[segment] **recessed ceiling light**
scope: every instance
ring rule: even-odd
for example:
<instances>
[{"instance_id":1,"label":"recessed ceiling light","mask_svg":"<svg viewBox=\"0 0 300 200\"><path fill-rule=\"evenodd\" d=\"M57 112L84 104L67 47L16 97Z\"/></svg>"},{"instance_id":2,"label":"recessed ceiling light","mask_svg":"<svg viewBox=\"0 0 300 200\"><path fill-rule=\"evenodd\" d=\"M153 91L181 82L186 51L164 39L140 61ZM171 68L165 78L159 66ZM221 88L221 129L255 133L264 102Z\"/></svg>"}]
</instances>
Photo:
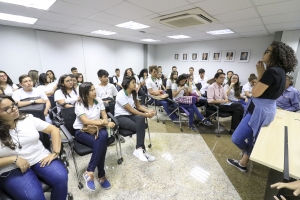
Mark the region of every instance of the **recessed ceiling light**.
<instances>
[{"instance_id":1,"label":"recessed ceiling light","mask_svg":"<svg viewBox=\"0 0 300 200\"><path fill-rule=\"evenodd\" d=\"M214 35L226 34L230 34L234 33L232 30L228 29L223 29L225 30L220 30L205 32L212 35Z\"/></svg>"},{"instance_id":2,"label":"recessed ceiling light","mask_svg":"<svg viewBox=\"0 0 300 200\"><path fill-rule=\"evenodd\" d=\"M29 24L33 24L39 19L33 18L32 18L16 15L7 14L3 13L0 13L0 20L4 20L16 22Z\"/></svg>"},{"instance_id":3,"label":"recessed ceiling light","mask_svg":"<svg viewBox=\"0 0 300 200\"><path fill-rule=\"evenodd\" d=\"M53 5L56 0L0 0L0 2L10 3L13 4L29 7L35 8L37 9L48 10L49 7Z\"/></svg>"},{"instance_id":4,"label":"recessed ceiling light","mask_svg":"<svg viewBox=\"0 0 300 200\"><path fill-rule=\"evenodd\" d=\"M134 30L136 30L151 27L143 24L142 24L132 21L130 21L128 22L116 25L117 27L126 28Z\"/></svg>"},{"instance_id":5,"label":"recessed ceiling light","mask_svg":"<svg viewBox=\"0 0 300 200\"><path fill-rule=\"evenodd\" d=\"M176 35L172 36L166 36L173 39L179 39L192 38L190 36L182 35Z\"/></svg>"},{"instance_id":6,"label":"recessed ceiling light","mask_svg":"<svg viewBox=\"0 0 300 200\"><path fill-rule=\"evenodd\" d=\"M92 33L96 34L109 35L113 35L118 33L104 30L96 30L98 31L93 31Z\"/></svg>"},{"instance_id":7,"label":"recessed ceiling light","mask_svg":"<svg viewBox=\"0 0 300 200\"><path fill-rule=\"evenodd\" d=\"M161 40L148 39L143 39L140 41L151 42L159 42Z\"/></svg>"}]
</instances>

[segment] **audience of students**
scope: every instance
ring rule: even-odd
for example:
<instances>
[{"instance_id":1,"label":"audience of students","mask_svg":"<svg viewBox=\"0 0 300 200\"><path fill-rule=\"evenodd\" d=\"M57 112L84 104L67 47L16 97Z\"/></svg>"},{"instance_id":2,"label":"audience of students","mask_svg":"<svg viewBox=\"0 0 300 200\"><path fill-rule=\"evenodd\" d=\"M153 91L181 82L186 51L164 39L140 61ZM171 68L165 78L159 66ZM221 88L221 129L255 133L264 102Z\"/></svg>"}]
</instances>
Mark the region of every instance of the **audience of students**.
<instances>
[{"instance_id":1,"label":"audience of students","mask_svg":"<svg viewBox=\"0 0 300 200\"><path fill-rule=\"evenodd\" d=\"M178 72L177 71L173 71L171 72L171 76L168 80L167 78L166 85L166 89L171 89L172 83L173 85L176 81L178 77Z\"/></svg>"},{"instance_id":2,"label":"audience of students","mask_svg":"<svg viewBox=\"0 0 300 200\"><path fill-rule=\"evenodd\" d=\"M248 97L246 98L251 98L252 96L252 89L257 82L257 78L255 74L250 74L249 79L248 77L248 82L243 86L241 95Z\"/></svg>"},{"instance_id":3,"label":"audience of students","mask_svg":"<svg viewBox=\"0 0 300 200\"><path fill-rule=\"evenodd\" d=\"M2 89L4 94L9 95L7 96L11 96L12 95L14 91L18 89L18 87L15 83L14 85L12 81L10 78L5 72L0 70L0 86Z\"/></svg>"},{"instance_id":4,"label":"audience of students","mask_svg":"<svg viewBox=\"0 0 300 200\"><path fill-rule=\"evenodd\" d=\"M171 78L171 74L173 71L177 71L177 67L175 66L173 66L172 69L171 73L169 74L167 78Z\"/></svg>"},{"instance_id":5,"label":"audience of students","mask_svg":"<svg viewBox=\"0 0 300 200\"><path fill-rule=\"evenodd\" d=\"M44 74L46 73L41 73L39 76L39 86L36 88L40 89L45 92L45 93L48 97L53 95L57 87L57 85L53 82L52 84L49 76L50 75Z\"/></svg>"}]
</instances>

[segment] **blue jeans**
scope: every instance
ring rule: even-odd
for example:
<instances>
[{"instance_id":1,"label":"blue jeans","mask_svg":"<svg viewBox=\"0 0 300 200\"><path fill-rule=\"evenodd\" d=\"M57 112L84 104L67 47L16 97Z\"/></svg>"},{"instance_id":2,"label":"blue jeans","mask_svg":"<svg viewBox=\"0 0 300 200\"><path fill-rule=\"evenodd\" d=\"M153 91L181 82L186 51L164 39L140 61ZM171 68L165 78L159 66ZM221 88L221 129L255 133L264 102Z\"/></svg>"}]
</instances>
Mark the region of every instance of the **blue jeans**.
<instances>
[{"instance_id":1,"label":"blue jeans","mask_svg":"<svg viewBox=\"0 0 300 200\"><path fill-rule=\"evenodd\" d=\"M3 173L0 177L0 185L1 189L11 196L13 199L32 200L32 199L45 200L44 192L40 183L39 179L43 180L46 184L50 185L52 189L51 194L51 200L66 200L68 188L68 176L67 171L63 163L55 158L50 164L44 167L40 167L40 162L32 166L24 173L21 172L20 168L15 169L8 172Z\"/></svg>"},{"instance_id":2,"label":"blue jeans","mask_svg":"<svg viewBox=\"0 0 300 200\"><path fill-rule=\"evenodd\" d=\"M195 104L190 104L192 105L186 104L180 104L180 106L186 108L189 112L189 126L193 126L194 118L194 112L200 120L203 120L204 118L201 114L197 108Z\"/></svg>"},{"instance_id":3,"label":"blue jeans","mask_svg":"<svg viewBox=\"0 0 300 200\"><path fill-rule=\"evenodd\" d=\"M241 121L235 130L231 138L232 142L238 147L242 150L243 150L249 157L251 153L253 148L253 139L254 141L253 135L253 131L251 127L248 124L252 115L249 113L247 113L243 119ZM245 141L247 138L247 142Z\"/></svg>"},{"instance_id":4,"label":"blue jeans","mask_svg":"<svg viewBox=\"0 0 300 200\"><path fill-rule=\"evenodd\" d=\"M245 111L245 109L247 104L248 103L244 101L246 100L241 100L241 99L237 101L231 101L233 102L237 102L241 104L243 107Z\"/></svg>"},{"instance_id":5,"label":"blue jeans","mask_svg":"<svg viewBox=\"0 0 300 200\"><path fill-rule=\"evenodd\" d=\"M175 120L176 120L179 118L175 115L177 114L172 113L174 114L170 115L171 113L171 112L168 107L169 105L167 101L163 100L155 100L156 107L157 106L163 106L165 111L166 111L167 115L169 116L172 121ZM147 103L151 104L154 100L152 99Z\"/></svg>"},{"instance_id":6,"label":"blue jeans","mask_svg":"<svg viewBox=\"0 0 300 200\"><path fill-rule=\"evenodd\" d=\"M87 169L88 172L94 172L96 167L98 168L98 177L100 178L104 176L105 176L105 172L104 167L105 160L107 148L107 144L108 134L106 129L100 129L98 134L98 138L96 140L94 136L88 133L82 132L80 130L76 130L75 135L76 140L81 143L93 149L92 155Z\"/></svg>"}]
</instances>

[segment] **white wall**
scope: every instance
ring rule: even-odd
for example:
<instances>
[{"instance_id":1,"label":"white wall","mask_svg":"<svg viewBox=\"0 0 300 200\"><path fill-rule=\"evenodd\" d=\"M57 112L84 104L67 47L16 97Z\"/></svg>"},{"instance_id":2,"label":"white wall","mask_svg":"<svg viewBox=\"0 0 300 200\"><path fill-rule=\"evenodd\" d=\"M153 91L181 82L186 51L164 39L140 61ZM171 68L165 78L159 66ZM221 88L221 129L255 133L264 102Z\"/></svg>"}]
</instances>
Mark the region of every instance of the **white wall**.
<instances>
[{"instance_id":1,"label":"white wall","mask_svg":"<svg viewBox=\"0 0 300 200\"><path fill-rule=\"evenodd\" d=\"M155 53L156 49L156 45L148 45L147 60L147 67L148 67L152 65L153 65L157 64L155 63L156 57L155 59L156 54Z\"/></svg>"},{"instance_id":2,"label":"white wall","mask_svg":"<svg viewBox=\"0 0 300 200\"><path fill-rule=\"evenodd\" d=\"M172 66L177 66L179 74L184 73L188 73L189 67L195 67L195 74L198 74L198 70L203 67L206 71L206 76L210 78L214 76L217 70L221 68L225 73L230 70L234 71L236 73L240 76L240 81L244 84L246 83L248 78L251 73L256 73L256 63L261 59L264 52L274 39L274 36L267 36L263 37L247 38L231 39L223 40L207 41L199 42L183 43L160 45L156 45L155 50L155 61L157 65L162 65L164 74L170 74ZM210 51L210 58L209 62L190 62L174 61L174 53L179 53L181 54L187 52L200 52L203 51ZM238 63L238 55L241 50L250 50L251 54L250 59L248 63ZM236 50L235 62L224 62L225 57L224 52L228 50ZM212 59L213 52L218 52L222 50L222 57L221 62L213 62Z\"/></svg>"}]
</instances>

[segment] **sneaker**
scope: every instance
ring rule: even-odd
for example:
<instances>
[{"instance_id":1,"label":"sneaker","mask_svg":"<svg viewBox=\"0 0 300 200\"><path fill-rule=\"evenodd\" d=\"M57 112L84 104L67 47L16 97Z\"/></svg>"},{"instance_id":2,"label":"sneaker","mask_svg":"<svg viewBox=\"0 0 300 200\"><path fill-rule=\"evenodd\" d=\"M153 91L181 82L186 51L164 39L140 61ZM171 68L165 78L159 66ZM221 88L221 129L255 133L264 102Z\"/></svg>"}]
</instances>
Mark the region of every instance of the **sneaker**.
<instances>
[{"instance_id":1,"label":"sneaker","mask_svg":"<svg viewBox=\"0 0 300 200\"><path fill-rule=\"evenodd\" d=\"M197 132L197 129L193 126L191 126L187 127L189 128L195 132Z\"/></svg>"},{"instance_id":2,"label":"sneaker","mask_svg":"<svg viewBox=\"0 0 300 200\"><path fill-rule=\"evenodd\" d=\"M109 190L111 188L111 184L110 183L106 177L105 175L104 177L100 178L97 180L103 189Z\"/></svg>"},{"instance_id":3,"label":"sneaker","mask_svg":"<svg viewBox=\"0 0 300 200\"><path fill-rule=\"evenodd\" d=\"M247 171L247 167L244 167L239 164L239 160L229 159L227 159L227 163L239 169L240 171L245 172Z\"/></svg>"},{"instance_id":4,"label":"sneaker","mask_svg":"<svg viewBox=\"0 0 300 200\"><path fill-rule=\"evenodd\" d=\"M144 154L148 161L151 162L155 161L155 157L151 155L144 150Z\"/></svg>"},{"instance_id":5,"label":"sneaker","mask_svg":"<svg viewBox=\"0 0 300 200\"><path fill-rule=\"evenodd\" d=\"M137 148L139 149L135 149L135 151L133 153L134 157L135 156L140 160L146 162L148 162L148 160L144 154L143 149L141 148Z\"/></svg>"},{"instance_id":6,"label":"sneaker","mask_svg":"<svg viewBox=\"0 0 300 200\"><path fill-rule=\"evenodd\" d=\"M208 120L206 119L208 118L204 118L201 122L205 125L208 126L212 126L213 124Z\"/></svg>"},{"instance_id":7,"label":"sneaker","mask_svg":"<svg viewBox=\"0 0 300 200\"><path fill-rule=\"evenodd\" d=\"M89 175L86 171L83 175L84 180L86 181L86 185L89 190L94 191L95 191L95 187L93 174L92 176L91 174Z\"/></svg>"},{"instance_id":8,"label":"sneaker","mask_svg":"<svg viewBox=\"0 0 300 200\"><path fill-rule=\"evenodd\" d=\"M125 143L125 141L124 137L120 136L119 140L120 140L121 143Z\"/></svg>"}]
</instances>

